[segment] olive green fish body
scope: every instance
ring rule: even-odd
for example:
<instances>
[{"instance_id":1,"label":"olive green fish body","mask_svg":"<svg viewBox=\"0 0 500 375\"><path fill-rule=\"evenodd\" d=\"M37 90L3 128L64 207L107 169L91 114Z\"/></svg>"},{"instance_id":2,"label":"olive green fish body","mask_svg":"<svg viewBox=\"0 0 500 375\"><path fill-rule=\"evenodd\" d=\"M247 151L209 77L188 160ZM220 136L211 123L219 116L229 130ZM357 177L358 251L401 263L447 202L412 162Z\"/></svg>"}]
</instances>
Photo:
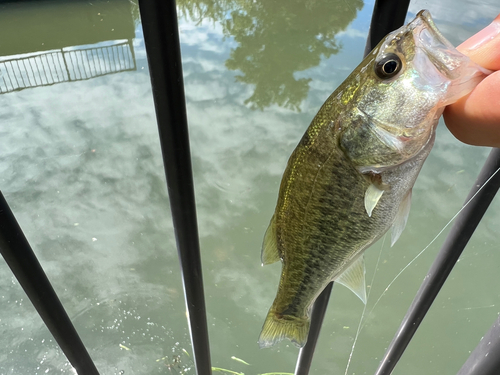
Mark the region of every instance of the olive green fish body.
<instances>
[{"instance_id":1,"label":"olive green fish body","mask_svg":"<svg viewBox=\"0 0 500 375\"><path fill-rule=\"evenodd\" d=\"M390 202L401 201L411 188L430 147L422 150L421 154L395 169L382 174L381 183L396 188L386 190L370 218L366 213L364 201L365 192L372 182L370 177L360 173L339 146L342 121L349 122L339 114L332 120L322 116L322 111L332 113L328 108L341 107L335 102L335 92L329 104L320 111L290 158L282 183L275 213L271 227L275 227L277 250L283 262L281 278L277 295L268 316L278 316L281 320L293 322L302 326L302 333L292 341L303 345L308 328L308 312L312 304L322 290L351 264L370 245L381 237L392 226L398 207ZM415 176L410 183L401 180L398 175L412 171ZM267 342L264 335L260 340L263 347Z\"/></svg>"},{"instance_id":2,"label":"olive green fish body","mask_svg":"<svg viewBox=\"0 0 500 375\"><path fill-rule=\"evenodd\" d=\"M282 271L276 297L270 309L259 339L260 347L268 347L287 337L299 346L304 345L309 328L309 312L313 302L330 281L335 280L349 287L365 302L363 252L393 226L393 244L404 228L409 211L412 187L422 166L434 143L435 128L444 106L469 92L486 74L454 49L435 28L428 12L421 12L412 23L388 35L325 102L289 159L281 184L276 209L264 239L262 258L263 265L282 260Z\"/></svg>"}]
</instances>

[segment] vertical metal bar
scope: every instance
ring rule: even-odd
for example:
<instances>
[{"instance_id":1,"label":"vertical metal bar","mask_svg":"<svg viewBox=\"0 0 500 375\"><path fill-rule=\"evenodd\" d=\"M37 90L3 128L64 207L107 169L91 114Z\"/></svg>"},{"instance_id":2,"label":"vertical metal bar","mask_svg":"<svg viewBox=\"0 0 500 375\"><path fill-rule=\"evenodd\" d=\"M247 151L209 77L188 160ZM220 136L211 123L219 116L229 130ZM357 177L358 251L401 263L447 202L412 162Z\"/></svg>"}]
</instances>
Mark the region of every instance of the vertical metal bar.
<instances>
[{"instance_id":1,"label":"vertical metal bar","mask_svg":"<svg viewBox=\"0 0 500 375\"><path fill-rule=\"evenodd\" d=\"M5 68L8 73L7 75L8 75L10 81L13 88L13 89L21 87L17 79L17 76L16 71L13 66L12 61L10 61L11 70L13 73L16 83L16 87L14 86L11 78L10 77L10 73L9 73L7 68L7 64L5 62Z\"/></svg>"},{"instance_id":2,"label":"vertical metal bar","mask_svg":"<svg viewBox=\"0 0 500 375\"><path fill-rule=\"evenodd\" d=\"M1 192L0 193L0 252L53 336L73 367L82 375L100 375L89 355L42 268Z\"/></svg>"},{"instance_id":3,"label":"vertical metal bar","mask_svg":"<svg viewBox=\"0 0 500 375\"><path fill-rule=\"evenodd\" d=\"M34 87L38 86L37 76L35 73L35 69L33 68L32 61L34 61L34 58L30 57L29 57L25 59L27 61L29 65L31 70L30 70L33 76L33 79L35 83L33 86ZM41 78L40 76L40 83L42 83ZM36 65L36 60L35 62L35 67ZM39 70L37 69L36 69L37 71Z\"/></svg>"},{"instance_id":4,"label":"vertical metal bar","mask_svg":"<svg viewBox=\"0 0 500 375\"><path fill-rule=\"evenodd\" d=\"M458 375L496 375L500 374L500 354L500 316L499 316L488 332L482 337L479 343L457 374Z\"/></svg>"},{"instance_id":5,"label":"vertical metal bar","mask_svg":"<svg viewBox=\"0 0 500 375\"><path fill-rule=\"evenodd\" d=\"M365 57L387 34L403 25L408 9L410 0L377 0L375 4L364 54ZM333 285L332 281L323 291L316 300L313 306L311 316L311 324L306 345L300 350L295 370L295 375L307 375L309 372L314 352L328 304Z\"/></svg>"},{"instance_id":6,"label":"vertical metal bar","mask_svg":"<svg viewBox=\"0 0 500 375\"><path fill-rule=\"evenodd\" d=\"M109 71L111 71L111 59L109 51L109 47L105 47L102 51L104 68L105 68L104 72L106 72L108 71L106 66L106 62L108 62L109 67ZM106 52L106 55L103 53ZM106 57L107 55L107 59Z\"/></svg>"},{"instance_id":7,"label":"vertical metal bar","mask_svg":"<svg viewBox=\"0 0 500 375\"><path fill-rule=\"evenodd\" d=\"M89 65L91 70L93 65L94 72L93 76L96 77L100 74L98 73L95 61L95 56L94 52L96 52L96 50L97 49L94 48L90 49L90 55L92 60L91 62L89 58Z\"/></svg>"},{"instance_id":8,"label":"vertical metal bar","mask_svg":"<svg viewBox=\"0 0 500 375\"><path fill-rule=\"evenodd\" d=\"M25 86L23 87L28 87L25 82L23 74L23 70L22 72L19 62L20 61L15 61L17 66L17 72L18 70L23 84ZM22 59L21 62L23 61ZM11 63L12 65L12 62ZM24 67L24 64L23 65Z\"/></svg>"},{"instance_id":9,"label":"vertical metal bar","mask_svg":"<svg viewBox=\"0 0 500 375\"><path fill-rule=\"evenodd\" d=\"M133 44L132 39L129 39L128 42L130 52L131 56L131 60L133 65L132 69L135 70L137 69L136 65L135 52ZM130 69L130 66L129 67Z\"/></svg>"},{"instance_id":10,"label":"vertical metal bar","mask_svg":"<svg viewBox=\"0 0 500 375\"><path fill-rule=\"evenodd\" d=\"M56 68L56 74L58 81L56 82L60 82L64 81L64 73L62 68L61 63L59 56L60 55L56 52L57 53L51 53L51 57L54 65ZM59 71L61 72L61 76L63 77L59 77ZM56 56L54 59L54 55ZM57 61L57 65L56 63Z\"/></svg>"},{"instance_id":11,"label":"vertical metal bar","mask_svg":"<svg viewBox=\"0 0 500 375\"><path fill-rule=\"evenodd\" d=\"M105 74L106 70L105 60L105 56L104 54L105 48L104 48L100 50L101 53L101 58L99 55L99 50L97 49L96 48L96 53L100 70L100 75L101 75ZM102 61L102 65L101 63ZM103 67L104 65L104 69Z\"/></svg>"},{"instance_id":12,"label":"vertical metal bar","mask_svg":"<svg viewBox=\"0 0 500 375\"><path fill-rule=\"evenodd\" d=\"M112 57L113 65L111 69L111 71L117 71L119 68L120 70L119 63L117 64L116 58L115 55L115 46L110 46L109 49L111 52ZM118 64L118 69L117 67Z\"/></svg>"},{"instance_id":13,"label":"vertical metal bar","mask_svg":"<svg viewBox=\"0 0 500 375\"><path fill-rule=\"evenodd\" d=\"M45 62L47 66L47 70L50 77L50 83L54 83L56 82L52 73L52 68L49 62L48 57L51 54L45 54L40 57L40 58L42 61L42 66L46 66L43 63L43 58L45 58ZM47 78L47 75L46 76Z\"/></svg>"},{"instance_id":14,"label":"vertical metal bar","mask_svg":"<svg viewBox=\"0 0 500 375\"><path fill-rule=\"evenodd\" d=\"M82 50L75 50L75 56L77 63L80 67L81 64L81 79L85 79L89 78L89 76L87 72L87 69L84 58L84 51Z\"/></svg>"},{"instance_id":15,"label":"vertical metal bar","mask_svg":"<svg viewBox=\"0 0 500 375\"><path fill-rule=\"evenodd\" d=\"M8 78L13 90L16 88L13 83L12 78L11 80L10 74L7 68L7 64L5 63L4 65L7 78ZM3 75L3 79L5 83L6 89L6 91L9 91L8 87L7 82L5 79L5 75ZM14 72L14 76L16 79L17 82L17 78L15 76L15 70ZM12 62L11 65L12 67Z\"/></svg>"},{"instance_id":16,"label":"vertical metal bar","mask_svg":"<svg viewBox=\"0 0 500 375\"><path fill-rule=\"evenodd\" d=\"M65 54L65 52L62 48L61 50L61 54L63 59L65 70L67 74L68 78L68 81L72 81L72 80L69 69Z\"/></svg>"},{"instance_id":17,"label":"vertical metal bar","mask_svg":"<svg viewBox=\"0 0 500 375\"><path fill-rule=\"evenodd\" d=\"M496 173L500 167L500 149L493 149L487 159L480 173L467 198L466 203L475 196L458 216L447 238L430 269L414 299L375 374L376 375L389 375L393 370L447 278L498 190L500 186L500 173Z\"/></svg>"},{"instance_id":18,"label":"vertical metal bar","mask_svg":"<svg viewBox=\"0 0 500 375\"><path fill-rule=\"evenodd\" d=\"M25 65L26 60L24 57L24 59L20 61L22 62L24 69L24 71L26 75L29 85L29 86L26 87L32 87L34 86L31 82L31 77L30 79L29 71L26 67L26 63ZM36 80L35 82L35 86L36 86Z\"/></svg>"},{"instance_id":19,"label":"vertical metal bar","mask_svg":"<svg viewBox=\"0 0 500 375\"><path fill-rule=\"evenodd\" d=\"M308 335L308 339L305 346L300 349L294 374L297 375L308 375L312 362L313 355L316 347L317 342L328 304L333 286L333 282L331 281L316 300L312 308L310 320L311 319L310 329Z\"/></svg>"},{"instance_id":20,"label":"vertical metal bar","mask_svg":"<svg viewBox=\"0 0 500 375\"><path fill-rule=\"evenodd\" d=\"M410 0L377 0L375 3L368 36L364 54L365 56L369 54L374 47L390 32L402 26L404 23L408 10Z\"/></svg>"},{"instance_id":21,"label":"vertical metal bar","mask_svg":"<svg viewBox=\"0 0 500 375\"><path fill-rule=\"evenodd\" d=\"M170 202L183 280L187 308L189 313L189 322L197 374L202 375L211 375L211 366L200 253L190 152L181 59L180 45L175 0L140 0L139 4L153 92Z\"/></svg>"}]
</instances>

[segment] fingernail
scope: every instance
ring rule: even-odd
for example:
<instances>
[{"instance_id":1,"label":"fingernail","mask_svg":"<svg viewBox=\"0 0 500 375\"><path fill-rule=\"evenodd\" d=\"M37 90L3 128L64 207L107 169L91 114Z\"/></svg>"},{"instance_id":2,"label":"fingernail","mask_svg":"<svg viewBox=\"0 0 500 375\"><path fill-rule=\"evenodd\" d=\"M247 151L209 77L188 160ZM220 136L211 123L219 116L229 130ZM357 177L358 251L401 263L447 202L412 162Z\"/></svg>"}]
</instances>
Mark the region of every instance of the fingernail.
<instances>
[{"instance_id":1,"label":"fingernail","mask_svg":"<svg viewBox=\"0 0 500 375\"><path fill-rule=\"evenodd\" d=\"M468 39L460 45L460 50L465 50L472 51L477 49L481 47L489 42L499 35L500 35L500 14L492 23Z\"/></svg>"}]
</instances>

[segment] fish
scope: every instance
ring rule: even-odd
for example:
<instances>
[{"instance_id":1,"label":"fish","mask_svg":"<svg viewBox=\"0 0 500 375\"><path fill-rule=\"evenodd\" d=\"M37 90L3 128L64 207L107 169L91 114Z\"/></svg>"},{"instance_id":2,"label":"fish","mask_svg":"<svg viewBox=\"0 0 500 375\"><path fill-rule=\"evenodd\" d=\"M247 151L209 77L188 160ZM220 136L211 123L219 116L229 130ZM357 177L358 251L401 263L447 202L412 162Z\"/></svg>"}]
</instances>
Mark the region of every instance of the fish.
<instances>
[{"instance_id":1,"label":"fish","mask_svg":"<svg viewBox=\"0 0 500 375\"><path fill-rule=\"evenodd\" d=\"M411 205L412 187L434 143L437 123L445 107L472 91L477 84L490 73L459 52L439 31L428 10L422 10L406 25L388 34L334 92L328 98L319 110L289 159L281 181L276 207L263 241L261 257L262 265L282 261L282 269L277 293L265 320L259 339L260 348L270 347L287 338L300 347L305 346L310 325L310 310L315 300L326 286L333 281L348 287L366 304L364 251L392 228L391 246L395 243L405 228Z\"/></svg>"}]
</instances>

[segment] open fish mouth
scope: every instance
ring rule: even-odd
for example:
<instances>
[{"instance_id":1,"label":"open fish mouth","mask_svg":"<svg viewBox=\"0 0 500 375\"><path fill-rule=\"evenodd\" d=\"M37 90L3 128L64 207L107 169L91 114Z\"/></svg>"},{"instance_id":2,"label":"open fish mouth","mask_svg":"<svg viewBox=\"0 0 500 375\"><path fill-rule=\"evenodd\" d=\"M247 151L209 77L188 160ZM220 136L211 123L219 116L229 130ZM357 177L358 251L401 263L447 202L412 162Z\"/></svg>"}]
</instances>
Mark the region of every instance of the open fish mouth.
<instances>
[{"instance_id":1,"label":"open fish mouth","mask_svg":"<svg viewBox=\"0 0 500 375\"><path fill-rule=\"evenodd\" d=\"M421 44L427 47L427 49L439 48L441 49L445 48L448 50L455 50L454 46L444 37L435 24L428 10L421 10L417 15L415 19L408 25L415 25L416 29L419 25L422 29L418 36ZM422 31L424 33L422 36Z\"/></svg>"},{"instance_id":2,"label":"open fish mouth","mask_svg":"<svg viewBox=\"0 0 500 375\"><path fill-rule=\"evenodd\" d=\"M442 34L436 26L428 10L423 10L418 13L416 18L407 25L412 30L415 47L415 55L413 61L415 68L423 79L424 85L433 90L444 90L448 94L442 102L442 106L452 103L474 89L481 80L492 72L479 66L475 63L467 56L459 52Z\"/></svg>"},{"instance_id":3,"label":"open fish mouth","mask_svg":"<svg viewBox=\"0 0 500 375\"><path fill-rule=\"evenodd\" d=\"M413 21L408 26L413 27L414 31L414 39L416 47L424 52L439 72L447 78L453 81L462 77L468 77L472 79L478 76L484 77L492 72L481 67L478 72L478 66L474 63L466 56L459 52L442 34L436 26L429 11L425 10L421 10Z\"/></svg>"}]
</instances>

